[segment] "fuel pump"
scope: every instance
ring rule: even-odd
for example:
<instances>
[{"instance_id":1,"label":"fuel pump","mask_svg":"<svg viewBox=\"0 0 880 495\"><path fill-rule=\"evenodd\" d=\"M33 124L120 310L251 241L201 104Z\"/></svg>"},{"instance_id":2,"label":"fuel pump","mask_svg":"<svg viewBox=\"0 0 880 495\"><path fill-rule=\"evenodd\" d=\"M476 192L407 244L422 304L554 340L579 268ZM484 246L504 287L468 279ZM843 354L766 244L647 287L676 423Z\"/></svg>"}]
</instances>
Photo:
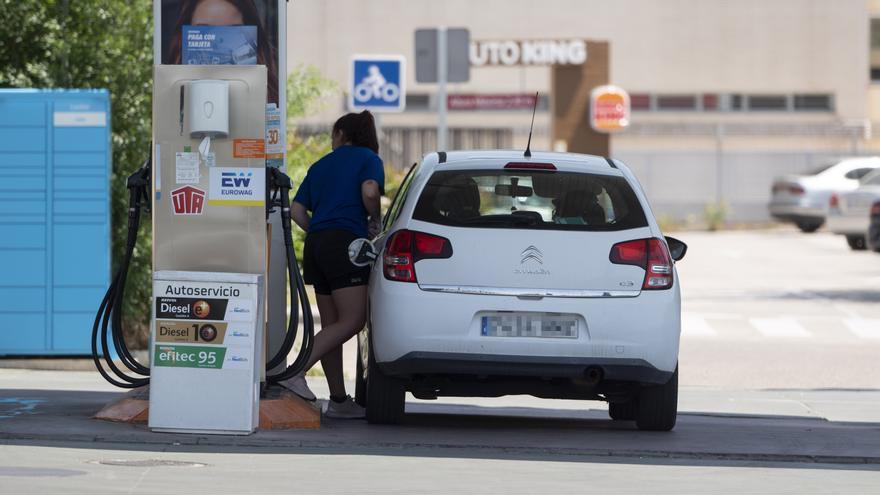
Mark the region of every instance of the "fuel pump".
<instances>
[{"instance_id":1,"label":"fuel pump","mask_svg":"<svg viewBox=\"0 0 880 495\"><path fill-rule=\"evenodd\" d=\"M129 199L128 232L125 254L95 317L92 335L92 355L98 371L109 382L121 388L135 388L150 384L150 427L155 430L246 434L255 430L260 392L266 383L276 383L302 372L311 352L314 333L311 309L294 252L290 208L291 179L277 168L267 167L261 149L265 134L266 69L262 66L158 66L154 74L153 145L151 157L128 179ZM153 288L149 368L136 360L126 346L122 330L122 306L129 267L143 211L151 212L153 223ZM271 215L280 215L287 264L290 315L284 340L274 356L266 356L266 290L269 268L267 225ZM292 363L276 373L270 372L286 363L302 323L301 347ZM113 350L123 366L112 362Z\"/></svg>"}]
</instances>

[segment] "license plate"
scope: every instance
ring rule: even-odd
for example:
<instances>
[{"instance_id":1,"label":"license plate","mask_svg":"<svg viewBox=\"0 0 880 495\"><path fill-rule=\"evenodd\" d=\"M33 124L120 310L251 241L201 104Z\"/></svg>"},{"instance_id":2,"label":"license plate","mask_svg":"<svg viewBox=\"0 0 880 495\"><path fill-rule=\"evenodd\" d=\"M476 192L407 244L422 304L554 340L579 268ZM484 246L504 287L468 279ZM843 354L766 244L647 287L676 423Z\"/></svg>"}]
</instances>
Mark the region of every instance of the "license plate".
<instances>
[{"instance_id":1,"label":"license plate","mask_svg":"<svg viewBox=\"0 0 880 495\"><path fill-rule=\"evenodd\" d=\"M572 315L553 313L533 313L512 312L508 313L497 313L481 316L481 335L488 337L524 337L547 338L565 338L576 339L578 335L578 318Z\"/></svg>"}]
</instances>

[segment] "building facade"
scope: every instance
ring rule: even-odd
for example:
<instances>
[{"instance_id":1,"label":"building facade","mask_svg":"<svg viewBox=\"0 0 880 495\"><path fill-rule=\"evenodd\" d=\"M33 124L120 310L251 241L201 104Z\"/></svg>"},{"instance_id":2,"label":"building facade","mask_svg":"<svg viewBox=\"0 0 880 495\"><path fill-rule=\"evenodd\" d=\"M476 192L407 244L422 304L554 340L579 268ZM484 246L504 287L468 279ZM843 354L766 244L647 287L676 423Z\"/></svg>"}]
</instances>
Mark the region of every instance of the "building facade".
<instances>
[{"instance_id":1,"label":"building facade","mask_svg":"<svg viewBox=\"0 0 880 495\"><path fill-rule=\"evenodd\" d=\"M806 170L841 156L870 153L880 147L873 138L871 121L879 119L880 94L871 83L880 81L880 34L872 33L873 15L880 17L880 1L874 0L618 0L613 2L594 0L443 0L297 0L289 5L288 66L311 65L346 89L350 58L355 54L402 54L409 62L407 111L381 116L381 126L391 135L420 134L421 140L402 140L407 152L390 155L393 167L433 149L430 132L436 124L436 85L416 83L414 76L414 30L439 26L462 27L470 30L473 51L470 82L449 85L449 96L540 94L533 148L558 149L561 144L552 136L551 69L548 65L485 65L480 43L531 40L595 40L610 44L609 82L628 90L632 104L631 127L611 136L611 155L628 163L639 176L658 215L678 220L699 219L708 204L725 204L731 221L764 221L773 176ZM525 146L531 109L475 109L466 105L448 112L453 147ZM326 126L346 108L342 96L325 111L300 123L305 126Z\"/></svg>"}]
</instances>

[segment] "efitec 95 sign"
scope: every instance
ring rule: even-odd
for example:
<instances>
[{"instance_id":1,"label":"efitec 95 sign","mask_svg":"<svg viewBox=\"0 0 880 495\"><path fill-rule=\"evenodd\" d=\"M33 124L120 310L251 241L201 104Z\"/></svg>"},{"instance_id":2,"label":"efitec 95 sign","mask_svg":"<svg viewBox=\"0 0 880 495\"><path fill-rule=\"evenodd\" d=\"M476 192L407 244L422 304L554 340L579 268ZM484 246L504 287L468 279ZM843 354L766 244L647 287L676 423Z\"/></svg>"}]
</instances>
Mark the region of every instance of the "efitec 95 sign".
<instances>
[{"instance_id":1,"label":"efitec 95 sign","mask_svg":"<svg viewBox=\"0 0 880 495\"><path fill-rule=\"evenodd\" d=\"M630 99L628 93L620 87L605 85L594 88L591 93L590 108L590 123L592 128L598 132L608 133L622 130L630 125Z\"/></svg>"}]
</instances>

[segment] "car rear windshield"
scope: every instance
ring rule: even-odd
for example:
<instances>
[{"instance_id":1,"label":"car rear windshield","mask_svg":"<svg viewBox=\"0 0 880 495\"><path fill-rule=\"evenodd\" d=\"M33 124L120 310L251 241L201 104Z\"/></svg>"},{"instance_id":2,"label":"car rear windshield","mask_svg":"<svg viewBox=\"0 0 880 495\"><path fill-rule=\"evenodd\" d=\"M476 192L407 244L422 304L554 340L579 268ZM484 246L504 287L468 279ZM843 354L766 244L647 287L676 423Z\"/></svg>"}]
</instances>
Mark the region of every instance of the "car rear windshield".
<instances>
[{"instance_id":1,"label":"car rear windshield","mask_svg":"<svg viewBox=\"0 0 880 495\"><path fill-rule=\"evenodd\" d=\"M601 231L616 231L648 226L645 214L633 190L624 178L595 174L564 172L493 170L468 170L464 171L437 171L430 178L419 199L412 217L416 220L457 227L484 227L547 230Z\"/></svg>"}]
</instances>

